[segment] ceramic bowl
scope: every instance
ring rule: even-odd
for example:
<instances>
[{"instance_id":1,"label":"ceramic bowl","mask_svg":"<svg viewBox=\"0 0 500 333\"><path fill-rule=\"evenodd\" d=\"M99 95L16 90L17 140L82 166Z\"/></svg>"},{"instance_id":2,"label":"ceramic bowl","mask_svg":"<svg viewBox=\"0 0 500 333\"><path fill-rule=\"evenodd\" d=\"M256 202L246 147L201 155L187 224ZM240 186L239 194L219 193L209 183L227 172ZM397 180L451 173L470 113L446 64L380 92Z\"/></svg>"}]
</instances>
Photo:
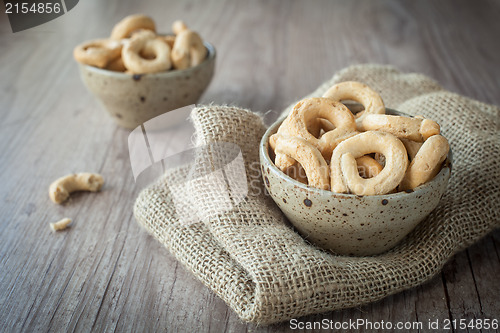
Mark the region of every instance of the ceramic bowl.
<instances>
[{"instance_id":1,"label":"ceramic bowl","mask_svg":"<svg viewBox=\"0 0 500 333\"><path fill-rule=\"evenodd\" d=\"M307 186L291 178L279 170L270 158L268 140L271 135L276 133L281 121L277 121L269 128L262 138L259 149L261 167L265 185L268 193L300 234L308 241L324 249L337 254L362 256L379 254L392 248L399 242L435 209L446 189L451 172L451 150L441 170L435 178L429 182L409 191L383 195L361 196L350 194L340 194ZM405 115L393 110L386 110L387 114Z\"/></svg>"},{"instance_id":2,"label":"ceramic bowl","mask_svg":"<svg viewBox=\"0 0 500 333\"><path fill-rule=\"evenodd\" d=\"M118 125L129 129L133 129L150 119L169 111L188 105L195 104L207 88L213 76L215 65L216 50L211 44L204 42L209 54L203 63L184 70L173 70L151 74L134 75L102 69L91 66L80 64L80 71L81 77L86 87L98 100ZM185 119L177 119L181 121Z\"/></svg>"}]
</instances>

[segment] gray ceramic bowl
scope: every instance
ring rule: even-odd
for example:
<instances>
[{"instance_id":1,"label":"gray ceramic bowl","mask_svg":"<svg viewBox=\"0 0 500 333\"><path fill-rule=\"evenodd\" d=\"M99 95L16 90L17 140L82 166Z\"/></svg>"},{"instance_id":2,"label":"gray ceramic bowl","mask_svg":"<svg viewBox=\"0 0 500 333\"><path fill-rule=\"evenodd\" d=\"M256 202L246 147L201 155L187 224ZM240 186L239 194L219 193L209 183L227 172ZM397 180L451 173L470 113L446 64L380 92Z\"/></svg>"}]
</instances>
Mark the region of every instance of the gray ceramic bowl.
<instances>
[{"instance_id":1,"label":"gray ceramic bowl","mask_svg":"<svg viewBox=\"0 0 500 333\"><path fill-rule=\"evenodd\" d=\"M135 75L102 69L91 66L80 64L80 72L82 80L87 88L100 102L104 108L120 126L130 129L135 128L146 121L164 113L188 105L195 104L208 86L213 76L215 65L216 50L211 44L204 42L209 54L204 62L194 67L183 70L173 70L151 74Z\"/></svg>"},{"instance_id":2,"label":"gray ceramic bowl","mask_svg":"<svg viewBox=\"0 0 500 333\"><path fill-rule=\"evenodd\" d=\"M442 169L433 180L416 188L413 191L371 196L360 196L349 194L340 194L309 187L291 178L279 170L272 161L269 155L268 138L275 133L282 121L278 121L267 130L260 143L260 161L265 185L268 192L272 198L289 220L304 238L322 248L338 254L363 256L379 254L393 247L409 233L426 217L435 209L446 189L451 172L451 150ZM387 114L405 115L393 110L387 110Z\"/></svg>"}]
</instances>

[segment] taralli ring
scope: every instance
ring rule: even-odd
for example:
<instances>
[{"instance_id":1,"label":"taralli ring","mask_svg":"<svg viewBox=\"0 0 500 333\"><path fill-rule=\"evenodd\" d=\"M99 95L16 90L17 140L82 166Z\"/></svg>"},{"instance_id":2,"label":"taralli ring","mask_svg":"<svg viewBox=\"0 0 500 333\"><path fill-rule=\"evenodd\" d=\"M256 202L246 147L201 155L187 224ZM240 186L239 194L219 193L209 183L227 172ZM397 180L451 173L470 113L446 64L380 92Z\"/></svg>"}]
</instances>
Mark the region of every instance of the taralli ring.
<instances>
[{"instance_id":1,"label":"taralli ring","mask_svg":"<svg viewBox=\"0 0 500 333\"><path fill-rule=\"evenodd\" d=\"M125 72L127 70L123 62L123 59L120 57L117 58L108 63L105 69L113 71L121 72Z\"/></svg>"},{"instance_id":2,"label":"taralli ring","mask_svg":"<svg viewBox=\"0 0 500 333\"><path fill-rule=\"evenodd\" d=\"M154 33L147 31L142 31L139 33L135 34L123 48L122 55L123 62L126 68L133 74L142 74L153 73L167 70L171 67L170 54L170 46L160 38L157 38ZM143 58L143 55L151 56L152 59Z\"/></svg>"},{"instance_id":3,"label":"taralli ring","mask_svg":"<svg viewBox=\"0 0 500 333\"><path fill-rule=\"evenodd\" d=\"M362 178L370 178L374 177L379 174L382 170L383 166L373 158L369 156L365 155L356 159L357 166L358 170L358 172Z\"/></svg>"},{"instance_id":4,"label":"taralli ring","mask_svg":"<svg viewBox=\"0 0 500 333\"><path fill-rule=\"evenodd\" d=\"M308 181L308 185L317 188L327 190L330 188L329 181L329 167L319 151L312 145L302 138L286 136L279 134L274 134L273 139L270 143L272 149L277 153L285 154L298 162L304 168Z\"/></svg>"},{"instance_id":5,"label":"taralli ring","mask_svg":"<svg viewBox=\"0 0 500 333\"><path fill-rule=\"evenodd\" d=\"M291 168L296 164L296 161L284 154L278 153L275 152L275 165L279 168L284 172L288 174L289 173L293 173L296 171ZM321 127L321 123L318 121L314 121L309 125L308 130L311 133L316 137L318 137L320 133ZM284 135L291 135L288 131L288 117L282 123L278 129L277 133ZM270 140L274 139L271 136Z\"/></svg>"},{"instance_id":6,"label":"taralli ring","mask_svg":"<svg viewBox=\"0 0 500 333\"><path fill-rule=\"evenodd\" d=\"M404 138L418 142L423 142L432 136L440 133L440 126L434 121L427 119L388 115L372 114L365 116L362 122L364 129L368 131L383 131L394 135L400 138Z\"/></svg>"},{"instance_id":7,"label":"taralli ring","mask_svg":"<svg viewBox=\"0 0 500 333\"><path fill-rule=\"evenodd\" d=\"M410 160L411 161L413 160L421 147L423 143L414 141L408 139L400 138L406 149Z\"/></svg>"},{"instance_id":8,"label":"taralli ring","mask_svg":"<svg viewBox=\"0 0 500 333\"><path fill-rule=\"evenodd\" d=\"M362 121L365 116L369 114L385 114L385 106L379 94L363 83L351 81L347 81L336 84L324 93L323 97L330 98L340 102L343 100L352 100L358 102L364 106L364 111L360 112L355 115L356 119L356 126L358 131L364 131Z\"/></svg>"},{"instance_id":9,"label":"taralli ring","mask_svg":"<svg viewBox=\"0 0 500 333\"><path fill-rule=\"evenodd\" d=\"M330 159L333 149L341 142L347 138L356 134L356 127L353 114L343 104L327 98L309 98L301 101L295 105L288 118L287 125L287 132L291 135L302 137L318 149L326 160ZM319 139L309 132L309 128L321 118L326 119L336 127L334 129L323 134Z\"/></svg>"},{"instance_id":10,"label":"taralli ring","mask_svg":"<svg viewBox=\"0 0 500 333\"><path fill-rule=\"evenodd\" d=\"M449 144L446 138L440 135L435 135L426 140L418 151L415 157L410 164L406 173L400 185L400 190L407 190L416 188L416 187L429 181L434 178L441 168L441 165L448 155L449 149Z\"/></svg>"},{"instance_id":11,"label":"taralli ring","mask_svg":"<svg viewBox=\"0 0 500 333\"><path fill-rule=\"evenodd\" d=\"M408 165L408 159L406 150L402 142L396 137L390 134L382 132L368 131L347 139L339 144L333 152L330 167L330 171L331 188L333 192L342 193L352 193L358 195L380 195L388 193L395 189L403 179ZM360 157L375 152L382 153L385 157L385 166L377 176L366 179L362 178L359 174L356 159Z\"/></svg>"},{"instance_id":12,"label":"taralli ring","mask_svg":"<svg viewBox=\"0 0 500 333\"><path fill-rule=\"evenodd\" d=\"M106 39L97 39L99 40L94 40L83 43L75 47L73 54L75 59L79 62L88 65L97 67L102 68L106 67L107 64L115 59L120 57L121 52L122 48L122 44L117 41Z\"/></svg>"},{"instance_id":13,"label":"taralli ring","mask_svg":"<svg viewBox=\"0 0 500 333\"><path fill-rule=\"evenodd\" d=\"M306 185L308 185L308 181L307 176L304 169L299 163L295 163L294 166L284 171L287 175L296 180Z\"/></svg>"},{"instance_id":14,"label":"taralli ring","mask_svg":"<svg viewBox=\"0 0 500 333\"><path fill-rule=\"evenodd\" d=\"M172 31L177 35L183 31L188 30L188 28L184 21L180 20L177 20L173 22L172 27Z\"/></svg>"},{"instance_id":15,"label":"taralli ring","mask_svg":"<svg viewBox=\"0 0 500 333\"><path fill-rule=\"evenodd\" d=\"M134 32L141 29L146 30L150 30L156 33L156 27L153 19L145 15L139 14L135 15L131 15L126 17L116 24L113 29L111 35L110 39L118 40L130 37L132 34Z\"/></svg>"},{"instance_id":16,"label":"taralli ring","mask_svg":"<svg viewBox=\"0 0 500 333\"><path fill-rule=\"evenodd\" d=\"M173 65L176 69L184 69L195 66L201 63L206 57L208 51L207 50L203 43L203 41L199 35L195 32L190 30L183 30L176 36L171 56Z\"/></svg>"},{"instance_id":17,"label":"taralli ring","mask_svg":"<svg viewBox=\"0 0 500 333\"><path fill-rule=\"evenodd\" d=\"M175 36L171 35L167 35L165 36L161 36L162 39L169 45L170 49L174 49L173 48L175 41Z\"/></svg>"}]
</instances>

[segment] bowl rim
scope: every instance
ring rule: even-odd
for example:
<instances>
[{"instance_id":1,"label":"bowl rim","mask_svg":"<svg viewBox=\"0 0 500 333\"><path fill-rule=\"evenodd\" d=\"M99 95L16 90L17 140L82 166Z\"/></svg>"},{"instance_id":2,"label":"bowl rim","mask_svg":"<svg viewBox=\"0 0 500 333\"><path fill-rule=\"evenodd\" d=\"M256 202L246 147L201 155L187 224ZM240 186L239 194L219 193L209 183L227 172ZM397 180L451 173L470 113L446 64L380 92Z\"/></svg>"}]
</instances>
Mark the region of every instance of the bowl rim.
<instances>
[{"instance_id":1,"label":"bowl rim","mask_svg":"<svg viewBox=\"0 0 500 333\"><path fill-rule=\"evenodd\" d=\"M162 77L160 78L173 77L180 76L193 71L200 67L205 65L215 59L216 55L216 49L211 43L204 41L203 43L208 51L207 56L204 61L199 64L195 66L184 69L178 70L177 69L173 70L164 71L156 73L134 74L109 70L77 62L79 65L86 70L92 72L102 75L105 75L118 78L125 78L129 79L135 75L142 77L155 78Z\"/></svg>"},{"instance_id":2,"label":"bowl rim","mask_svg":"<svg viewBox=\"0 0 500 333\"><path fill-rule=\"evenodd\" d=\"M431 184L440 181L448 182L451 175L453 157L451 146L446 159L443 163L446 167L442 167L439 173L429 182L423 184L408 192L406 191L402 191L380 195L367 195L363 196L354 194L339 193L328 190L320 189L306 185L292 178L281 171L270 158L268 150L269 142L268 138L277 131L280 124L284 121L285 117L278 117L278 119L267 128L260 141L259 146L259 154L275 173L280 176L286 181L303 190L316 193L320 195L334 195L341 198L357 198L361 197L372 198L394 198L406 196L410 194L417 195L425 190ZM402 115L412 117L411 115L389 108L384 109L389 112L385 114L393 115Z\"/></svg>"}]
</instances>

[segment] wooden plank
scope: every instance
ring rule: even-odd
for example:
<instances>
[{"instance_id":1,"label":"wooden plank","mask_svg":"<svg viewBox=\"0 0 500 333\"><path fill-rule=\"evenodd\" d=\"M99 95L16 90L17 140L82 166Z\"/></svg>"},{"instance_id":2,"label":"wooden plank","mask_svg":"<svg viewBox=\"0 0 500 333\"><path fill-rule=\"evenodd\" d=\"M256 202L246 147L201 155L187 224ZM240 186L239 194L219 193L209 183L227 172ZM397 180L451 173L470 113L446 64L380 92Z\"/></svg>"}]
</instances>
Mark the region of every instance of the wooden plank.
<instances>
[{"instance_id":1,"label":"wooden plank","mask_svg":"<svg viewBox=\"0 0 500 333\"><path fill-rule=\"evenodd\" d=\"M472 313L480 319L498 319L500 315L500 304L499 300L500 290L500 284L497 279L500 275L500 230L497 231L486 237L481 243L471 246L467 251L469 262L472 269L475 288L477 293L479 310Z\"/></svg>"}]
</instances>

